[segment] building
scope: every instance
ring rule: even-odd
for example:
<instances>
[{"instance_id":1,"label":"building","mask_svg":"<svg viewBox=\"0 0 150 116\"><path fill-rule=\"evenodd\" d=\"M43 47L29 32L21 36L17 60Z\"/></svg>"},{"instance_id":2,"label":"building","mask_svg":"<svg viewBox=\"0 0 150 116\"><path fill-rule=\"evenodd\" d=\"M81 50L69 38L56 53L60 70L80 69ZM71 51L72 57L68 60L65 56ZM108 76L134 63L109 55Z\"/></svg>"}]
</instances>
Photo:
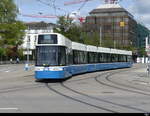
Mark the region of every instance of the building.
<instances>
[{"instance_id":1,"label":"building","mask_svg":"<svg viewBox=\"0 0 150 116\"><path fill-rule=\"evenodd\" d=\"M53 32L53 30L56 25L51 23L39 22L29 22L31 23L26 23L27 28L28 29L24 31L26 32L23 42L22 47L24 49L24 53L22 54L26 55L30 55L30 59L34 59L35 53L35 47L37 39L37 34L42 33L49 33Z\"/></svg>"},{"instance_id":2,"label":"building","mask_svg":"<svg viewBox=\"0 0 150 116\"><path fill-rule=\"evenodd\" d=\"M145 41L147 40L145 39L150 37L150 30L148 28L141 24L138 24L137 27L137 48L140 49L145 49L146 48L146 44L150 44L149 38L148 41Z\"/></svg>"},{"instance_id":3,"label":"building","mask_svg":"<svg viewBox=\"0 0 150 116\"><path fill-rule=\"evenodd\" d=\"M100 36L100 46L104 46L105 47L103 44L105 40L109 41L109 40L113 42L111 47L116 48L124 49L125 48L127 49L131 47L132 46L136 46L136 28L137 22L135 21L133 16L127 11L118 4L104 4L97 7L97 8L93 10L89 13L90 15L86 17L86 20L84 24L83 23L86 32L90 34L89 35L93 33L94 32L98 32ZM108 47L110 46L105 46Z\"/></svg>"}]
</instances>

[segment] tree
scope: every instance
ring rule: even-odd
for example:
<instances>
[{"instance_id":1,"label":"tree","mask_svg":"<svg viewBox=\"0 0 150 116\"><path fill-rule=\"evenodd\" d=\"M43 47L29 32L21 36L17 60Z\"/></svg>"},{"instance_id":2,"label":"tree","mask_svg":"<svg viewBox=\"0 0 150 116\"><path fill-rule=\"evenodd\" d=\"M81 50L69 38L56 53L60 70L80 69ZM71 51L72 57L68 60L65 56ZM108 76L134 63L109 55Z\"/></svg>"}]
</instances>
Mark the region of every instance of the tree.
<instances>
[{"instance_id":1,"label":"tree","mask_svg":"<svg viewBox=\"0 0 150 116\"><path fill-rule=\"evenodd\" d=\"M2 34L1 33L1 37L4 38L0 40L0 44L3 48L7 48L11 50L8 50L12 52L12 54L16 54L16 58L17 57L17 53L19 45L21 45L23 42L23 37L25 33L24 31L26 28L26 27L22 22L18 21L17 21L13 23L1 24L0 25L0 29L5 28L6 31ZM17 49L14 49L15 48Z\"/></svg>"},{"instance_id":2,"label":"tree","mask_svg":"<svg viewBox=\"0 0 150 116\"><path fill-rule=\"evenodd\" d=\"M60 33L64 35L66 35L68 31L72 25L73 23L72 22L73 20L68 17L62 16L58 18L60 19L57 21L58 28L55 28L54 31Z\"/></svg>"},{"instance_id":3,"label":"tree","mask_svg":"<svg viewBox=\"0 0 150 116\"><path fill-rule=\"evenodd\" d=\"M138 50L139 56L140 57L142 57L145 56L143 57L147 56L147 52L146 52L145 48L141 48Z\"/></svg>"},{"instance_id":4,"label":"tree","mask_svg":"<svg viewBox=\"0 0 150 116\"><path fill-rule=\"evenodd\" d=\"M62 17L61 16L57 22L58 27L56 29L55 27L55 32L61 33L62 34L68 38L72 41L73 41L77 42L91 45L95 45L98 46L99 44L99 34L97 32L93 32L92 36L89 37L87 33L85 32L84 31L83 27L78 25L75 23L73 23L73 20L67 17L67 18L63 16Z\"/></svg>"},{"instance_id":5,"label":"tree","mask_svg":"<svg viewBox=\"0 0 150 116\"><path fill-rule=\"evenodd\" d=\"M109 34L107 35L105 35L105 37L103 41L102 42L102 47L113 48L114 48L114 42L110 36Z\"/></svg>"},{"instance_id":6,"label":"tree","mask_svg":"<svg viewBox=\"0 0 150 116\"><path fill-rule=\"evenodd\" d=\"M13 0L0 0L0 23L10 23L15 21L17 16L18 10Z\"/></svg>"},{"instance_id":7,"label":"tree","mask_svg":"<svg viewBox=\"0 0 150 116\"><path fill-rule=\"evenodd\" d=\"M1 0L0 3L0 39L1 37L0 42L0 44L1 48L5 48L6 50L6 54L10 56L16 55L14 56L17 57L18 46L22 44L23 40L23 37L25 33L24 31L26 28L26 27L23 22L19 21L16 20L17 15L18 11L18 10L13 0Z\"/></svg>"},{"instance_id":8,"label":"tree","mask_svg":"<svg viewBox=\"0 0 150 116\"><path fill-rule=\"evenodd\" d=\"M85 45L86 44L90 45L99 46L100 44L100 40L99 33L97 32L92 32L92 34L88 35L85 31L83 35L85 35L83 37Z\"/></svg>"}]
</instances>

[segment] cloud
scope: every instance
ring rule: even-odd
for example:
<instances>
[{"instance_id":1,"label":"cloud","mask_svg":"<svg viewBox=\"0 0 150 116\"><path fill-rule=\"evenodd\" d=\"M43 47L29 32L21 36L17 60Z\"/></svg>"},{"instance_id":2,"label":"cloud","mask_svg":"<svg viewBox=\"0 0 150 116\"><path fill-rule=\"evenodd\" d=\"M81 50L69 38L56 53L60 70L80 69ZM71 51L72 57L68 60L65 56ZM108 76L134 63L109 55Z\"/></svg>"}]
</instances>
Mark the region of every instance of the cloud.
<instances>
[{"instance_id":1,"label":"cloud","mask_svg":"<svg viewBox=\"0 0 150 116\"><path fill-rule=\"evenodd\" d=\"M150 13L149 6L150 8L150 1L148 0L137 0L135 3L135 7L136 7L139 14L146 14Z\"/></svg>"},{"instance_id":2,"label":"cloud","mask_svg":"<svg viewBox=\"0 0 150 116\"><path fill-rule=\"evenodd\" d=\"M132 14L134 14L139 22L141 22L150 29L150 8L149 10L150 6L150 0L136 0L130 10Z\"/></svg>"}]
</instances>

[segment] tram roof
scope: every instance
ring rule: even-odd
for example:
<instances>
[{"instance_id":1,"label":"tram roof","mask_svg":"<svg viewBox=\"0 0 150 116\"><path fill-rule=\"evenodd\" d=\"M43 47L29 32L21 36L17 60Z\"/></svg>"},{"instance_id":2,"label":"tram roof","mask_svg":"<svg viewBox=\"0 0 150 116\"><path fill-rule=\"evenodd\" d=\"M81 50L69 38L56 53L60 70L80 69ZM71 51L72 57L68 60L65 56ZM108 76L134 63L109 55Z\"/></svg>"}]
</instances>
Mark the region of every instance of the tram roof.
<instances>
[{"instance_id":1,"label":"tram roof","mask_svg":"<svg viewBox=\"0 0 150 116\"><path fill-rule=\"evenodd\" d=\"M87 45L87 51L92 52L97 52L98 48L98 47L90 45Z\"/></svg>"},{"instance_id":2,"label":"tram roof","mask_svg":"<svg viewBox=\"0 0 150 116\"><path fill-rule=\"evenodd\" d=\"M84 44L79 43L75 42L72 42L72 49L77 50L83 51L87 51L87 46Z\"/></svg>"},{"instance_id":3,"label":"tram roof","mask_svg":"<svg viewBox=\"0 0 150 116\"><path fill-rule=\"evenodd\" d=\"M94 52L106 53L117 54L132 55L132 51L121 50L117 49L106 48L102 47L98 47L90 45L86 45L81 43L73 42L66 37L61 34L57 33L41 33L37 35L39 35L48 34L46 35L51 34L55 34L59 37L58 38L57 37L58 41L57 45L66 46L69 48L71 48L75 50L85 51Z\"/></svg>"}]
</instances>

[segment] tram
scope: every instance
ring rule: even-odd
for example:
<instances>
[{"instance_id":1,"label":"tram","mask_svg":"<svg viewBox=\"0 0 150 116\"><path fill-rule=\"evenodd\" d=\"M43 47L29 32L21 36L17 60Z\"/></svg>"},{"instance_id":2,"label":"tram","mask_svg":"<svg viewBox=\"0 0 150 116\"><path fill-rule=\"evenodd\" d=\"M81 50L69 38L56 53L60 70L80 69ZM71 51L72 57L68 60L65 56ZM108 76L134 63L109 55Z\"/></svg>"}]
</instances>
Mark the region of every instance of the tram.
<instances>
[{"instance_id":1,"label":"tram","mask_svg":"<svg viewBox=\"0 0 150 116\"><path fill-rule=\"evenodd\" d=\"M132 52L123 50L113 49L101 47L91 46L93 45L87 45L75 42L70 41L70 40L61 34L57 33L47 33L43 34L39 34L36 46L36 53L35 74L35 79L39 80L44 79L64 79L72 76L78 74L97 71L114 69L123 68L127 68L132 67Z\"/></svg>"}]
</instances>

